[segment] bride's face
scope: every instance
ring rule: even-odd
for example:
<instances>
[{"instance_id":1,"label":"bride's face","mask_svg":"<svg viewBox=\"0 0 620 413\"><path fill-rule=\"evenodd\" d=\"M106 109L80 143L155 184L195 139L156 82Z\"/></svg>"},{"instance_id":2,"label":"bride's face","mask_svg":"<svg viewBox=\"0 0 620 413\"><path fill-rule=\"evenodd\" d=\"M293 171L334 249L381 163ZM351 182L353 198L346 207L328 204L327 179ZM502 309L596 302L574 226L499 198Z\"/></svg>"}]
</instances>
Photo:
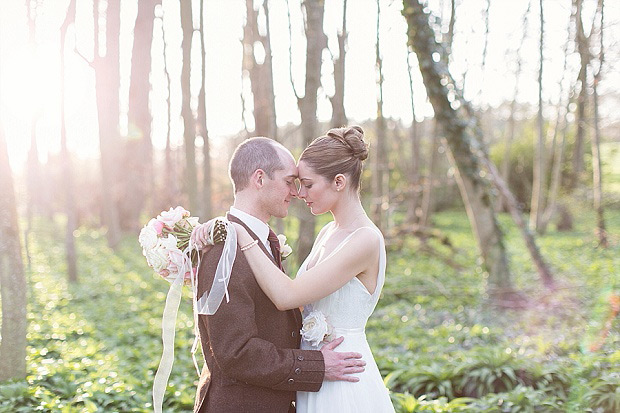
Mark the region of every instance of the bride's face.
<instances>
[{"instance_id":1,"label":"bride's face","mask_svg":"<svg viewBox=\"0 0 620 413\"><path fill-rule=\"evenodd\" d=\"M300 182L300 187L298 197L306 202L313 215L319 215L331 210L338 198L339 193L335 189L330 181L318 174L304 162L300 161L298 164L298 175Z\"/></svg>"}]
</instances>

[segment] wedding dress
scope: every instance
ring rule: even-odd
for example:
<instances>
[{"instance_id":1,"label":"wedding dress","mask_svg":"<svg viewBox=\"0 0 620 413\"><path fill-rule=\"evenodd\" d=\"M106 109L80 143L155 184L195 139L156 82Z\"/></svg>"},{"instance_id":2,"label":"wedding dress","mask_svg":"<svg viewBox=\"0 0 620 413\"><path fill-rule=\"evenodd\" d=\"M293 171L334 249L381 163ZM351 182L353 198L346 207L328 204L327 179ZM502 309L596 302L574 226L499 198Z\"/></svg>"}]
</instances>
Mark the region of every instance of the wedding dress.
<instances>
[{"instance_id":1,"label":"wedding dress","mask_svg":"<svg viewBox=\"0 0 620 413\"><path fill-rule=\"evenodd\" d=\"M334 350L341 352L357 352L362 354L362 358L366 363L364 372L354 375L360 378L360 382L324 381L319 392L297 392L297 413L324 413L328 412L351 413L370 412L375 413L394 412L388 391L384 384L365 335L365 326L377 303L385 278L386 255L383 237L377 227L369 227L379 233L381 242L377 285L372 295L357 277L353 277L350 281L338 290L326 297L305 307L303 313L304 318L312 311L321 311L334 329L333 338L344 336L344 341ZM327 232L332 229L334 224L330 221L317 239L310 254L300 267L297 277L303 276L309 264L324 245ZM330 253L322 257L321 261L336 253L347 244L354 232L347 237ZM323 341L316 346L302 339L301 349L321 349Z\"/></svg>"}]
</instances>

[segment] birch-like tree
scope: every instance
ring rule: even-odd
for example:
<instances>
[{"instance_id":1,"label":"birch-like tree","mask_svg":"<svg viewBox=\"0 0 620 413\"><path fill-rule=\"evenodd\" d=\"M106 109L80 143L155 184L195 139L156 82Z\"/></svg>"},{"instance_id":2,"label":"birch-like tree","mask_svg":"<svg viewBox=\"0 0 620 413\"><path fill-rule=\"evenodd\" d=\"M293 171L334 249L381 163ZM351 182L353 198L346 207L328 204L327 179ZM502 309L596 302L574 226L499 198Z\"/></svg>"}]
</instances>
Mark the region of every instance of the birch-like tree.
<instances>
[{"instance_id":1,"label":"birch-like tree","mask_svg":"<svg viewBox=\"0 0 620 413\"><path fill-rule=\"evenodd\" d=\"M545 152L544 154L545 144L543 106L542 94L543 86L543 77L544 57L543 53L544 47L544 14L543 1L539 0L540 15L539 44L539 60L538 83L538 102L537 125L537 138L534 152L533 179L531 203L530 216L530 229L538 231L543 210L543 201L544 195L543 190L543 186L545 179Z\"/></svg>"},{"instance_id":2,"label":"birch-like tree","mask_svg":"<svg viewBox=\"0 0 620 413\"><path fill-rule=\"evenodd\" d=\"M331 126L335 128L345 126L347 123L347 118L344 105L345 83L345 66L347 34L347 0L343 0L343 13L341 30L337 33L338 49L338 57L333 59L334 75L334 87L335 85L334 95L329 98L332 106L332 113Z\"/></svg>"},{"instance_id":3,"label":"birch-like tree","mask_svg":"<svg viewBox=\"0 0 620 413\"><path fill-rule=\"evenodd\" d=\"M181 80L182 102L181 114L183 119L184 130L185 170L184 188L188 196L190 211L197 211L198 205L197 180L196 155L195 153L196 123L191 107L191 90L190 85L192 40L194 32L193 23L192 0L181 0L180 5L180 17L183 37L181 42L183 61L182 60Z\"/></svg>"},{"instance_id":4,"label":"birch-like tree","mask_svg":"<svg viewBox=\"0 0 620 413\"><path fill-rule=\"evenodd\" d=\"M77 228L77 217L75 206L73 176L71 157L68 150L67 143L66 118L65 109L66 105L65 98L65 54L67 33L70 26L75 23L76 7L76 0L71 0L66 15L65 19L60 29L60 123L61 150L60 154L62 161L62 170L64 194L64 208L67 218L65 233L65 249L68 281L71 283L78 283L77 264L77 259L74 233Z\"/></svg>"},{"instance_id":5,"label":"birch-like tree","mask_svg":"<svg viewBox=\"0 0 620 413\"><path fill-rule=\"evenodd\" d=\"M435 34L429 23L429 15L425 12L422 4L417 0L404 0L404 14L408 24L409 43L417 55L420 68L429 99L433 107L437 119L445 135L448 157L455 170L455 175L484 264L489 276L489 294L498 300L512 296L513 290L506 252L503 241L503 237L497 222L491 202L491 192L488 183L480 177L479 172L482 168L477 152L483 151L479 137L472 128L471 112L461 106L469 104L455 94L459 92L449 73L447 63L441 57L444 53L440 45L435 40ZM438 61L434 62L433 55Z\"/></svg>"},{"instance_id":6,"label":"birch-like tree","mask_svg":"<svg viewBox=\"0 0 620 413\"><path fill-rule=\"evenodd\" d=\"M27 301L26 296L27 288L23 265L15 195L12 174L9 162L8 151L0 115L0 190L2 194L0 198L0 294L2 306L1 316L0 345L0 382L11 379L22 379L26 378L27 314ZM0 93L2 93L2 85L0 85Z\"/></svg>"},{"instance_id":7,"label":"birch-like tree","mask_svg":"<svg viewBox=\"0 0 620 413\"><path fill-rule=\"evenodd\" d=\"M124 178L125 184L124 193L120 200L121 206L121 225L126 229L136 231L142 225L139 221L140 214L147 206L148 197L154 193L153 157L153 150L151 138L151 130L152 116L149 109L151 61L151 55L156 5L161 5L161 0L139 0L138 5L138 11L134 28L129 94L128 121L129 136L125 146L124 163L131 166L127 169Z\"/></svg>"},{"instance_id":8,"label":"birch-like tree","mask_svg":"<svg viewBox=\"0 0 620 413\"><path fill-rule=\"evenodd\" d=\"M372 201L371 212L373 220L379 228L384 228L385 222L384 211L388 202L389 176L387 157L387 144L386 121L383 114L383 63L380 45L380 26L381 8L380 4L381 0L376 0L377 7L376 26L376 48L375 46L376 57L375 64L377 76L377 112L375 124L375 134L374 167L372 173Z\"/></svg>"},{"instance_id":9,"label":"birch-like tree","mask_svg":"<svg viewBox=\"0 0 620 413\"><path fill-rule=\"evenodd\" d=\"M211 161L210 146L207 125L205 80L206 82L206 62L204 18L204 0L200 0L200 8L199 29L201 53L201 85L198 100L197 127L197 134L203 138L203 182L201 186L202 201L201 206L202 216L208 219L213 216L212 203Z\"/></svg>"},{"instance_id":10,"label":"birch-like tree","mask_svg":"<svg viewBox=\"0 0 620 413\"><path fill-rule=\"evenodd\" d=\"M317 103L318 91L321 84L322 51L327 47L327 38L323 31L324 7L324 0L305 0L301 3L305 11L306 59L306 70L304 96L300 96L296 90L293 80L291 70L289 70L291 83L296 97L301 116L302 143L304 147L310 144L318 135ZM300 224L297 249L301 257L307 256L310 252L314 241L315 229L315 218L307 208L300 208L298 212ZM292 52L289 48L289 65L291 65ZM291 30L290 13L289 14L289 31Z\"/></svg>"}]
</instances>

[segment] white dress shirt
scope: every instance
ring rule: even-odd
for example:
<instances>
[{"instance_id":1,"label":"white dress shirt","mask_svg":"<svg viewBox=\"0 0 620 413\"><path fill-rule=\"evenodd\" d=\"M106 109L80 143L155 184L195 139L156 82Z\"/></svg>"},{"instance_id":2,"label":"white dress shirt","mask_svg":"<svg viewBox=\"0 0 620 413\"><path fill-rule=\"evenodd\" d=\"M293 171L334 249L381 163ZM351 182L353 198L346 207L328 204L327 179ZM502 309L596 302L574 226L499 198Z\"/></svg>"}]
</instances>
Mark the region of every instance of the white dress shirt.
<instances>
[{"instance_id":1,"label":"white dress shirt","mask_svg":"<svg viewBox=\"0 0 620 413\"><path fill-rule=\"evenodd\" d=\"M273 256L271 251L271 247L268 241L269 232L270 228L266 223L252 215L249 214L241 210L231 206L229 213L239 219L245 224L257 235L259 239L265 246L267 250Z\"/></svg>"}]
</instances>

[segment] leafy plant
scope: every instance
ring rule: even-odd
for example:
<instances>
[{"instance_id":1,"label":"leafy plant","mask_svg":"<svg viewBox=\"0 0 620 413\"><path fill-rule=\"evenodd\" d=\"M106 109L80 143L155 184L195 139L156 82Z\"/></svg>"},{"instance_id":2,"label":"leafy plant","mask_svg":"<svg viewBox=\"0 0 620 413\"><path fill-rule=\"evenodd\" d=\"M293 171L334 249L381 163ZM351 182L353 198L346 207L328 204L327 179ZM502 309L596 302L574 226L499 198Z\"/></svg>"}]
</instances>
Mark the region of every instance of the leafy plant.
<instances>
[{"instance_id":1,"label":"leafy plant","mask_svg":"<svg viewBox=\"0 0 620 413\"><path fill-rule=\"evenodd\" d=\"M521 381L518 376L522 369L517 360L513 355L501 349L479 349L475 354L474 358L461 368L462 377L459 384L462 394L473 397L480 397L488 393L497 393L511 390Z\"/></svg>"},{"instance_id":2,"label":"leafy plant","mask_svg":"<svg viewBox=\"0 0 620 413\"><path fill-rule=\"evenodd\" d=\"M512 390L513 391L494 394L490 394L472 404L472 411L484 413L560 413L565 411L561 403L555 397L547 395L544 391L525 386L519 385Z\"/></svg>"},{"instance_id":3,"label":"leafy plant","mask_svg":"<svg viewBox=\"0 0 620 413\"><path fill-rule=\"evenodd\" d=\"M585 399L591 408L600 409L606 413L620 412L620 374L616 372L603 374L603 376L590 382L589 385L592 389L585 394Z\"/></svg>"}]
</instances>

